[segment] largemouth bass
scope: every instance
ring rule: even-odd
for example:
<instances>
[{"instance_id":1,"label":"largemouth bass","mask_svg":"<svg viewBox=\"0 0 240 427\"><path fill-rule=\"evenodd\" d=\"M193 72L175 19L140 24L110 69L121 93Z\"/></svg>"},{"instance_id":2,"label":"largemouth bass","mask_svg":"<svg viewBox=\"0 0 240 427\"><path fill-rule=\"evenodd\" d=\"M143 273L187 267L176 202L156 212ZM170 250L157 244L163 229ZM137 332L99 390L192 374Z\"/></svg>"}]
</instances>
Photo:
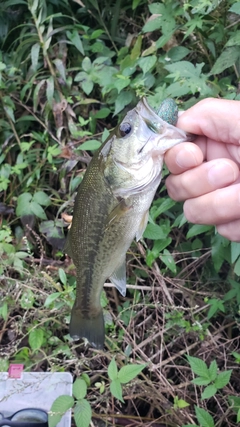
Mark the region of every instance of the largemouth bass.
<instances>
[{"instance_id":1,"label":"largemouth bass","mask_svg":"<svg viewBox=\"0 0 240 427\"><path fill-rule=\"evenodd\" d=\"M140 239L147 225L149 209L160 181L164 154L168 149L179 143L189 140L185 132L175 127L177 119L177 108L173 100L168 100L161 105L157 114L148 104L144 97L136 107L127 113L125 117L105 142L95 153L89 165L78 190L75 202L72 223L67 239L66 252L72 259L76 267L76 299L72 309L70 325L70 334L74 340L81 338L87 338L91 345L97 348L103 348L105 335L103 314L100 302L100 296L105 282L108 277L124 297L126 292L126 253L133 239Z\"/></svg>"}]
</instances>

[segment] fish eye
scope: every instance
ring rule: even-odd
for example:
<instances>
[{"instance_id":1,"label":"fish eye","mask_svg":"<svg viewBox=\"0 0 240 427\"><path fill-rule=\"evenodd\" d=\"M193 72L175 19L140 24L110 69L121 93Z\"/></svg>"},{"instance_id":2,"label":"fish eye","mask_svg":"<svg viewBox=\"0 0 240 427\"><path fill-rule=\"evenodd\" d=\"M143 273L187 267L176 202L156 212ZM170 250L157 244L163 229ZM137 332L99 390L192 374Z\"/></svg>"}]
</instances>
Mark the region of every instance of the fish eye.
<instances>
[{"instance_id":1,"label":"fish eye","mask_svg":"<svg viewBox=\"0 0 240 427\"><path fill-rule=\"evenodd\" d=\"M132 129L132 127L130 123L126 122L122 122L119 127L120 136L123 137L124 137L130 133Z\"/></svg>"}]
</instances>

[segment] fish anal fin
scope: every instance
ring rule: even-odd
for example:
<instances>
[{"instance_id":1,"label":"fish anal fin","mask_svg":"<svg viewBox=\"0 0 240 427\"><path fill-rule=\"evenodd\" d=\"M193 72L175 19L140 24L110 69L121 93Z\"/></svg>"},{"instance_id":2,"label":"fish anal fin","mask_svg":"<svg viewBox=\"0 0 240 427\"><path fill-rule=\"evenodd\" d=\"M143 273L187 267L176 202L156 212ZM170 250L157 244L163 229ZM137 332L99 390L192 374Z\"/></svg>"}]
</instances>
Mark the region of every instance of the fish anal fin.
<instances>
[{"instance_id":1,"label":"fish anal fin","mask_svg":"<svg viewBox=\"0 0 240 427\"><path fill-rule=\"evenodd\" d=\"M144 214L141 221L140 225L136 233L136 239L138 242L142 236L144 232L148 222L149 215L149 211L147 210Z\"/></svg>"},{"instance_id":2,"label":"fish anal fin","mask_svg":"<svg viewBox=\"0 0 240 427\"><path fill-rule=\"evenodd\" d=\"M121 294L121 295L125 297L126 293L126 263L125 258L123 262L117 269L116 269L110 277L110 279L111 281Z\"/></svg>"},{"instance_id":3,"label":"fish anal fin","mask_svg":"<svg viewBox=\"0 0 240 427\"><path fill-rule=\"evenodd\" d=\"M71 315L70 325L69 329L71 338L72 337L74 341L82 338L86 338L89 341L90 345L98 349L103 349L104 345L105 335L105 331L103 314L102 310L95 316L93 316L90 318L84 315L84 313L78 308L74 304Z\"/></svg>"}]
</instances>

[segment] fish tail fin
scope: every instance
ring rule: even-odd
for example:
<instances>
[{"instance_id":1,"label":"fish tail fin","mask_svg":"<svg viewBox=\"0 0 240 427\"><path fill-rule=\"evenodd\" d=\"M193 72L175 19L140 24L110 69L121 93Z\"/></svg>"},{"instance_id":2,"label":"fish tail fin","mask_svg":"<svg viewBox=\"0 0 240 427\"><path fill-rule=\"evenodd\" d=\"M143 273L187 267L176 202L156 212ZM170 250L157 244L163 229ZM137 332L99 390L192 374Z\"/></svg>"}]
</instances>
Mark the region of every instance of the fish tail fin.
<instances>
[{"instance_id":1,"label":"fish tail fin","mask_svg":"<svg viewBox=\"0 0 240 427\"><path fill-rule=\"evenodd\" d=\"M74 339L72 340L77 340L81 338L86 338L92 346L98 349L103 349L104 345L105 331L103 314L102 309L97 316L90 318L84 315L84 313L74 305L72 310L69 331L70 329L70 336Z\"/></svg>"}]
</instances>

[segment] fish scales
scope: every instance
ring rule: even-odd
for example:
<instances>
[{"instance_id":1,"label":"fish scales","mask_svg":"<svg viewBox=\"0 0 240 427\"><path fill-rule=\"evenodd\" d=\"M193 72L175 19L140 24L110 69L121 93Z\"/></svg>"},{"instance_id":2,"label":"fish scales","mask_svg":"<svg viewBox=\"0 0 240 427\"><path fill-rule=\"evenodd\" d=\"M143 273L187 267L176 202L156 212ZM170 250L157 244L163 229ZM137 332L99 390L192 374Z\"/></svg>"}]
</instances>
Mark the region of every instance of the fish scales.
<instances>
[{"instance_id":1,"label":"fish scales","mask_svg":"<svg viewBox=\"0 0 240 427\"><path fill-rule=\"evenodd\" d=\"M143 98L134 109L130 111L104 144L98 150L94 155L88 167L78 191L75 201L72 224L68 235L66 251L72 259L76 267L76 298L72 311L70 325L70 335L75 339L86 337L91 344L97 348L103 348L104 342L104 322L100 299L101 292L106 279L110 278L120 292L125 296L126 288L126 274L125 259L126 253L134 238L140 238L147 224L148 212L161 178L164 152L172 146L189 139L185 133L171 124L164 121L149 106L147 101ZM160 114L165 109L160 107Z\"/></svg>"}]
</instances>

